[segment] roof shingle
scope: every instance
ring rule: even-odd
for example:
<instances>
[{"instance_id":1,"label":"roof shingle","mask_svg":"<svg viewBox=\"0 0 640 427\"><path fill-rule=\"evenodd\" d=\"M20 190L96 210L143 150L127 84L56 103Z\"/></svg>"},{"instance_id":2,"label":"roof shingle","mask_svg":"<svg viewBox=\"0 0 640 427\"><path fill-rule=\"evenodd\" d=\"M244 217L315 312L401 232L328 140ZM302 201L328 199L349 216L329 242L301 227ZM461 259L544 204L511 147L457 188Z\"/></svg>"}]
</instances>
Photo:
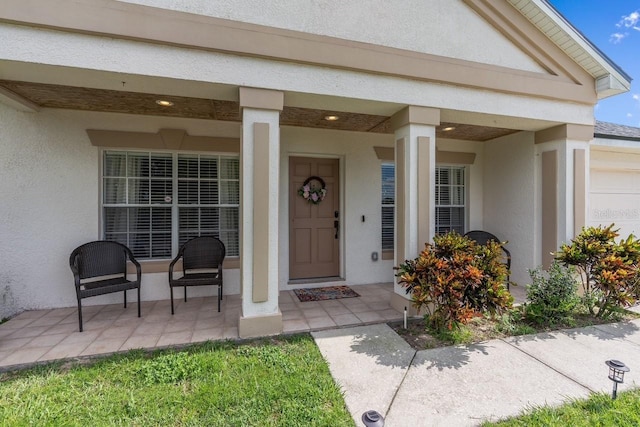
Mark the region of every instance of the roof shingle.
<instances>
[{"instance_id":1,"label":"roof shingle","mask_svg":"<svg viewBox=\"0 0 640 427\"><path fill-rule=\"evenodd\" d=\"M636 140L640 141L640 128L600 121L596 121L594 132L594 137L600 137L616 139Z\"/></svg>"}]
</instances>

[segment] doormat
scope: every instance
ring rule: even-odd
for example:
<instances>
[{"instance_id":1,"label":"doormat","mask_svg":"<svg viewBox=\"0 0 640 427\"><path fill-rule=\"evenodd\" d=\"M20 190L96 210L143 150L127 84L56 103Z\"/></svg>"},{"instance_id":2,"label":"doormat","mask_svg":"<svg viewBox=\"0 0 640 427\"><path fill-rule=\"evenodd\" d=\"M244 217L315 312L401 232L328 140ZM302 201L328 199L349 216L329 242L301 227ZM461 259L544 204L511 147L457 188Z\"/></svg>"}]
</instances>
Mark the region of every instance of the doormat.
<instances>
[{"instance_id":1,"label":"doormat","mask_svg":"<svg viewBox=\"0 0 640 427\"><path fill-rule=\"evenodd\" d=\"M359 297L360 295L347 286L332 286L330 287L326 287L306 289L295 289L294 292L301 302L316 301L346 298Z\"/></svg>"}]
</instances>

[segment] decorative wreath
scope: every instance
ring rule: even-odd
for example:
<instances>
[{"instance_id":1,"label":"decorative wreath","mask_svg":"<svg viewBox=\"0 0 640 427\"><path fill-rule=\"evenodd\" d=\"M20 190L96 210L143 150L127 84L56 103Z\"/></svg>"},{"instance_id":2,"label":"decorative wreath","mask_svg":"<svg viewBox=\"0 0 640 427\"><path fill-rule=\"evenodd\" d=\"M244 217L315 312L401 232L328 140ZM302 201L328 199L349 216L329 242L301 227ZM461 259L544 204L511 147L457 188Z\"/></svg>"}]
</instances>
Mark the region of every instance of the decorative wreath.
<instances>
[{"instance_id":1,"label":"decorative wreath","mask_svg":"<svg viewBox=\"0 0 640 427\"><path fill-rule=\"evenodd\" d=\"M326 185L323 179L317 176L311 176L305 180L302 187L298 190L298 194L310 203L315 204L319 204L325 197L327 193Z\"/></svg>"}]
</instances>

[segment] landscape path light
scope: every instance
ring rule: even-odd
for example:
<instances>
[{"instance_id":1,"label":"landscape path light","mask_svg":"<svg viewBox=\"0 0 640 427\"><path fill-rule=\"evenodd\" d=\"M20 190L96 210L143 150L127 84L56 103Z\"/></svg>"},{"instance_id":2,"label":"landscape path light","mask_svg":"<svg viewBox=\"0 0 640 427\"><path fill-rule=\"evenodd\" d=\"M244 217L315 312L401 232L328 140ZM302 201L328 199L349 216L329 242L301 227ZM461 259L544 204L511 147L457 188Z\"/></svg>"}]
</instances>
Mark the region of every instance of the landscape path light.
<instances>
[{"instance_id":1,"label":"landscape path light","mask_svg":"<svg viewBox=\"0 0 640 427\"><path fill-rule=\"evenodd\" d=\"M619 383L623 383L625 373L630 371L630 368L628 367L621 361L612 359L605 362L608 367L609 365L609 374L608 378L613 381L612 399L617 399L617 386Z\"/></svg>"},{"instance_id":2,"label":"landscape path light","mask_svg":"<svg viewBox=\"0 0 640 427\"><path fill-rule=\"evenodd\" d=\"M381 414L374 410L368 410L362 414L362 421L366 427L384 427L384 419Z\"/></svg>"}]
</instances>

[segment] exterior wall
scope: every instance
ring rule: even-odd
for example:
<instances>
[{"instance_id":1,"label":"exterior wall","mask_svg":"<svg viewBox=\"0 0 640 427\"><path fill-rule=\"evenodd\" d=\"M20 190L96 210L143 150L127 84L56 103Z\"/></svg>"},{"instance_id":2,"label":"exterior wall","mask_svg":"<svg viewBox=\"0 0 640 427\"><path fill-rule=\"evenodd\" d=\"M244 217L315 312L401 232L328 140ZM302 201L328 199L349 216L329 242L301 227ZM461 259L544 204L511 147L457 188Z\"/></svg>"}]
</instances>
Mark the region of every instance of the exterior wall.
<instances>
[{"instance_id":1,"label":"exterior wall","mask_svg":"<svg viewBox=\"0 0 640 427\"><path fill-rule=\"evenodd\" d=\"M43 110L37 113L18 112L0 103L1 124L0 129L0 215L0 234L3 243L0 247L2 266L0 270L0 317L5 317L23 309L75 306L76 300L73 278L68 265L68 257L73 249L83 243L99 238L99 176L100 150L90 144L85 129L90 128L132 130L154 133L160 127L180 127L195 135L211 134L237 137L237 123L232 130L229 125L203 121L137 116L132 120L130 116L116 114L88 113L59 110ZM168 299L169 295L167 273L144 274L142 288L142 300ZM225 293L239 293L239 270L226 270L225 275ZM82 303L88 305L122 302L121 293L87 299ZM188 292L191 296L213 295L215 290L212 286Z\"/></svg>"},{"instance_id":2,"label":"exterior wall","mask_svg":"<svg viewBox=\"0 0 640 427\"><path fill-rule=\"evenodd\" d=\"M616 228L620 229L620 236L626 238L629 234L640 235L640 142L619 140L602 139L598 138L593 142L590 152L590 180L589 203L587 225L592 226L602 225L606 226L614 223Z\"/></svg>"},{"instance_id":3,"label":"exterior wall","mask_svg":"<svg viewBox=\"0 0 640 427\"><path fill-rule=\"evenodd\" d=\"M536 172L534 134L526 132L522 132L486 142L484 153L484 204L483 229L494 234L504 241L509 241L507 246L512 256L511 280L520 285L528 284L530 280L527 270L535 267L540 262L536 255L536 248L540 245L537 238L539 234L538 213L539 206L536 202Z\"/></svg>"},{"instance_id":4,"label":"exterior wall","mask_svg":"<svg viewBox=\"0 0 640 427\"><path fill-rule=\"evenodd\" d=\"M288 284L289 276L289 199L289 181L288 160L290 156L335 157L341 160L341 207L340 211L341 231L341 255L343 260L341 275L349 284L359 284L391 282L394 276L393 260L381 260L381 160L378 159L373 147L378 146L393 147L393 135L371 134L290 127L283 127L281 131L280 210L280 289L292 289ZM371 252L378 252L379 257L378 261L372 261ZM365 223L360 219L365 215Z\"/></svg>"},{"instance_id":5,"label":"exterior wall","mask_svg":"<svg viewBox=\"0 0 640 427\"><path fill-rule=\"evenodd\" d=\"M74 306L76 302L71 273L68 266L68 257L73 248L90 240L99 239L99 177L100 149L91 145L86 134L87 128L155 132L160 128L182 128L192 135L238 136L239 124L166 118L124 115L56 110L43 110L37 113L18 112L0 103L0 115L7 126L0 127L0 139L3 155L0 159L0 186L3 202L0 212L2 219L0 234L9 245L0 245L0 255L6 262L0 276L3 317L24 309ZM380 191L380 163L373 146L393 147L392 135L370 134L285 127L282 131L281 163L280 232L280 289L288 289L288 155L337 156L342 161L341 252L343 259L343 277L352 285L393 281L393 260L371 261L371 252L381 254ZM167 299L169 295L166 273L143 274L142 299L146 300ZM225 275L225 294L239 294L239 270L226 270ZM84 300L83 305L120 303L121 295L113 294ZM213 294L214 290L206 288L190 290L192 296Z\"/></svg>"},{"instance_id":6,"label":"exterior wall","mask_svg":"<svg viewBox=\"0 0 640 427\"><path fill-rule=\"evenodd\" d=\"M97 207L98 165L97 150L87 142L82 144L84 130L76 125L68 116L53 114L33 114L17 112L0 104L0 116L4 119L0 130L0 172L0 187L2 195L0 231L3 243L0 247L0 254L3 264L0 274L0 282L12 300L12 306L4 309L12 311L23 308L55 307L73 305L75 301L73 278L68 266L68 258L73 248L91 236L97 237Z\"/></svg>"},{"instance_id":7,"label":"exterior wall","mask_svg":"<svg viewBox=\"0 0 640 427\"><path fill-rule=\"evenodd\" d=\"M0 39L21 42L0 44L2 77L58 84L237 101L238 85L285 91L287 105L391 115L408 104L442 109L442 120L526 129L551 123L592 124L592 105L560 101L368 73L112 38L0 23ZM0 246L0 255L6 263L0 274L0 296L8 313L25 308L69 306L76 304L67 258L73 247L99 237L99 178L100 150L90 145L85 130L89 128L155 132L160 128L182 128L192 135L239 136L239 123L190 120L110 114L46 110L35 113L21 113L0 104L0 150L0 188L2 196L0 235L7 244ZM222 0L212 3L201 0L130 0L137 3L296 30L535 72L544 71L528 57L459 0L413 0L393 9L381 1L315 2L304 4L295 0L282 0L268 4L255 0ZM288 155L336 156L341 160L342 200L341 212L342 276L351 284L393 281L392 260L371 261L371 252L380 252L380 167L373 146L393 147L392 135L363 134L284 127L281 134L280 202L280 289L288 289ZM513 281L528 282L527 268L535 267L539 232L535 152L532 133L522 133L484 143L436 140L439 150L475 152L478 158L470 168L469 229L486 229L507 240L513 255ZM145 275L142 293L146 300L169 297L164 273ZM226 274L226 293L239 293L237 269ZM87 300L87 305L121 301L117 294ZM360 18L362 10L383 12Z\"/></svg>"},{"instance_id":8,"label":"exterior wall","mask_svg":"<svg viewBox=\"0 0 640 427\"><path fill-rule=\"evenodd\" d=\"M325 99L336 111L349 111L351 106L363 107L363 102L354 100L366 100L368 111L376 114L396 112L399 105L425 106L479 114L504 116L499 126L521 128L521 118L581 124L591 124L593 120L592 107L588 105L529 97L372 74L231 55L109 38L0 24L0 39L17 40L22 42L0 44L0 57L9 61L2 66L16 75L16 79L34 79L44 82L49 78L56 83L110 89L123 89L122 80L126 81L125 90L162 93L170 95L205 97L215 93L223 99L234 99L237 93L232 89L220 89L220 85L245 86L287 91L286 103L293 99L302 107L312 101L307 95L325 95L336 98ZM25 68L22 62L37 66ZM169 63L170 67L157 66ZM376 103L395 103L387 105Z\"/></svg>"},{"instance_id":9,"label":"exterior wall","mask_svg":"<svg viewBox=\"0 0 640 427\"><path fill-rule=\"evenodd\" d=\"M342 2L333 0L325 1L302 2L298 0L283 0L266 4L260 0L223 0L214 2L202 0L129 0L128 2L268 26L410 50L425 53L524 70L547 73L542 68L459 0L414 0L391 3L384 0L361 0ZM398 31L399 27L409 31ZM429 19L435 15L438 19ZM489 45L493 49L484 49Z\"/></svg>"}]
</instances>

